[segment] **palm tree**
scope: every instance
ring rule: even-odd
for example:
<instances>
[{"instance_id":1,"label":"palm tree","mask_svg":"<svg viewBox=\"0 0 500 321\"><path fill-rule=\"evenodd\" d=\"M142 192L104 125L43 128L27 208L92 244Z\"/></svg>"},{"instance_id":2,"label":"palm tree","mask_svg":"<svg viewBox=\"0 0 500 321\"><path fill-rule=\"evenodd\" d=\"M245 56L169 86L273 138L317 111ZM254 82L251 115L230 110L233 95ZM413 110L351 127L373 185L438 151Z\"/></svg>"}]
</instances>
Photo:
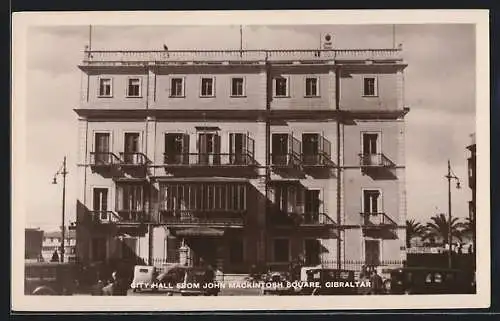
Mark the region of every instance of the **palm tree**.
<instances>
[{"instance_id":1,"label":"palm tree","mask_svg":"<svg viewBox=\"0 0 500 321\"><path fill-rule=\"evenodd\" d=\"M474 232L476 227L475 223L474 219L473 221L470 217L467 217L463 223L461 225L462 229L462 233L472 233Z\"/></svg>"},{"instance_id":2,"label":"palm tree","mask_svg":"<svg viewBox=\"0 0 500 321\"><path fill-rule=\"evenodd\" d=\"M443 241L443 245L447 243L449 238L450 225L448 220L445 215L446 214L441 213L430 218L432 222L428 222L426 226L427 230L426 238L435 237L440 237ZM451 236L456 238L462 241L462 231L463 223L458 222L459 218L456 217L451 219Z\"/></svg>"},{"instance_id":3,"label":"palm tree","mask_svg":"<svg viewBox=\"0 0 500 321\"><path fill-rule=\"evenodd\" d=\"M417 222L413 219L409 220L406 220L406 247L409 248L411 247L411 240L416 237L420 237L424 236L426 229L426 227L421 224L422 223Z\"/></svg>"}]
</instances>

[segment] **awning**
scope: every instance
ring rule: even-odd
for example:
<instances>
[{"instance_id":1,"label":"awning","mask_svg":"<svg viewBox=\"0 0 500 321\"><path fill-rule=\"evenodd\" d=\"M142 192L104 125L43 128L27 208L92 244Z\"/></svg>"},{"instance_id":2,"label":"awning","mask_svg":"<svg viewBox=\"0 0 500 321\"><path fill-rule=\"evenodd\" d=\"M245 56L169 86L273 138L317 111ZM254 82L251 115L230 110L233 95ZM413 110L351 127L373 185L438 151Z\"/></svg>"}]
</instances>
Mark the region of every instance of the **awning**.
<instances>
[{"instance_id":1,"label":"awning","mask_svg":"<svg viewBox=\"0 0 500 321\"><path fill-rule=\"evenodd\" d=\"M224 230L206 227L191 227L193 228L188 228L176 230L173 231L175 235L175 236L182 237L193 237L197 236L216 237L220 237L224 235Z\"/></svg>"}]
</instances>

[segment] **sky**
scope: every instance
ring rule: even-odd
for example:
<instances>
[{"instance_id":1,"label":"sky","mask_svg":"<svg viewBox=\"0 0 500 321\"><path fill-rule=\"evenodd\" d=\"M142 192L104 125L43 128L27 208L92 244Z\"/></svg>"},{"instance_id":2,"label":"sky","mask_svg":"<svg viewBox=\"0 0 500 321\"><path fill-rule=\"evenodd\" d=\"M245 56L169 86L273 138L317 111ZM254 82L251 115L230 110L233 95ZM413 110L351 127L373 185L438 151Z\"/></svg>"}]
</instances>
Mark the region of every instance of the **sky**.
<instances>
[{"instance_id":1,"label":"sky","mask_svg":"<svg viewBox=\"0 0 500 321\"><path fill-rule=\"evenodd\" d=\"M321 34L328 33L334 34L334 47L339 48L391 48L394 43L403 45L403 55L408 65L405 71L405 105L411 109L406 118L406 150L407 216L425 223L434 214L447 212L447 160L450 159L453 171L462 181L462 189L452 189L453 216L465 218L468 214L468 202L472 194L467 185L467 162L468 152L465 147L470 144L470 134L475 132L475 74L476 58L474 24L419 24L415 25L396 25L393 40L393 25L343 25L243 26L243 49L318 49ZM30 180L27 187L26 220L27 227L39 227L47 231L58 229L60 225L62 194L62 184L51 185L54 175L61 166L63 157L67 155L68 169L66 199L66 211L67 223L75 220L76 198L76 175L77 116L72 109L78 108L82 73L77 67L83 57L83 51L89 40L89 26L41 26L28 28L27 46L26 173ZM197 49L240 49L240 28L235 26L92 26L92 50L161 50L166 43L170 50Z\"/></svg>"}]
</instances>

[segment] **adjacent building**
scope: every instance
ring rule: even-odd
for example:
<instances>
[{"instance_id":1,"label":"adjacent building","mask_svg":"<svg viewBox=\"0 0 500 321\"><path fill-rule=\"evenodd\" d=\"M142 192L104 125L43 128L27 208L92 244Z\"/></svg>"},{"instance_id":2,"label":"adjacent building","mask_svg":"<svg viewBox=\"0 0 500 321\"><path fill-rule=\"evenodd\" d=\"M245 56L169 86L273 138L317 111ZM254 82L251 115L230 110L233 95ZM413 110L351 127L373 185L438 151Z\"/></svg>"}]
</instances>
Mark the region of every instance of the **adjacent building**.
<instances>
[{"instance_id":1,"label":"adjacent building","mask_svg":"<svg viewBox=\"0 0 500 321\"><path fill-rule=\"evenodd\" d=\"M210 263L223 273L245 273L253 265L276 269L287 268L290 261L302 255L307 264L347 267L353 262L375 265L401 264L405 257L406 190L405 185L405 139L404 70L407 66L401 56L403 49L379 49L188 51L87 51L79 67L82 72L81 103L75 111L78 116L79 136L78 156L77 249L79 261L135 260L149 264L177 263L193 265Z\"/></svg>"},{"instance_id":2,"label":"adjacent building","mask_svg":"<svg viewBox=\"0 0 500 321\"><path fill-rule=\"evenodd\" d=\"M54 231L52 232L44 232L43 235L42 252L41 252L44 262L50 262L53 257L55 251L59 260L60 260L62 241L61 231ZM72 262L76 261L76 234L74 230L70 230L65 232L65 247L64 262Z\"/></svg>"},{"instance_id":3,"label":"adjacent building","mask_svg":"<svg viewBox=\"0 0 500 321\"><path fill-rule=\"evenodd\" d=\"M475 134L471 134L471 142L467 149L469 150L470 154L467 160L468 174L468 185L471 190L472 197L469 203L469 222L472 226L473 242L474 247L473 252L476 253L476 247L475 249L476 241L476 224L475 226L476 218L476 143Z\"/></svg>"},{"instance_id":4,"label":"adjacent building","mask_svg":"<svg viewBox=\"0 0 500 321\"><path fill-rule=\"evenodd\" d=\"M42 247L43 231L38 228L25 228L25 260L39 261L41 257L42 253Z\"/></svg>"}]
</instances>

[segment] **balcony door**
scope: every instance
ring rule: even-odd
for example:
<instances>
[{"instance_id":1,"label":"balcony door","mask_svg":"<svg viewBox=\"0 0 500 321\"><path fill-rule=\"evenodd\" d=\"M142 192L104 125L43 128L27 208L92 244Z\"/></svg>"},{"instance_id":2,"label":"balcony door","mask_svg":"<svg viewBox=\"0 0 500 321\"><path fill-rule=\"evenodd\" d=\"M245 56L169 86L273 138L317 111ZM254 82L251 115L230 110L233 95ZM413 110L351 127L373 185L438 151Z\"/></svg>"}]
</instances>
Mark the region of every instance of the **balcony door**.
<instances>
[{"instance_id":1,"label":"balcony door","mask_svg":"<svg viewBox=\"0 0 500 321\"><path fill-rule=\"evenodd\" d=\"M302 134L303 152L303 159L304 163L308 164L315 165L319 163L319 155L320 151L319 138L319 134Z\"/></svg>"},{"instance_id":2,"label":"balcony door","mask_svg":"<svg viewBox=\"0 0 500 321\"><path fill-rule=\"evenodd\" d=\"M320 205L321 201L320 200L320 191L318 190L306 190L305 193L305 217L306 223L315 223L319 221Z\"/></svg>"},{"instance_id":3,"label":"balcony door","mask_svg":"<svg viewBox=\"0 0 500 321\"><path fill-rule=\"evenodd\" d=\"M210 165L215 165L220 164L220 136L216 133L198 133L198 144L199 164Z\"/></svg>"},{"instance_id":4,"label":"balcony door","mask_svg":"<svg viewBox=\"0 0 500 321\"><path fill-rule=\"evenodd\" d=\"M320 264L320 255L321 245L318 239L306 239L304 242L305 264L308 266L314 266Z\"/></svg>"},{"instance_id":5,"label":"balcony door","mask_svg":"<svg viewBox=\"0 0 500 321\"><path fill-rule=\"evenodd\" d=\"M375 214L380 212L380 207L381 203L380 196L380 191L376 190L364 190L363 193L363 203L364 225L368 225L370 221L370 216L371 214Z\"/></svg>"},{"instance_id":6,"label":"balcony door","mask_svg":"<svg viewBox=\"0 0 500 321\"><path fill-rule=\"evenodd\" d=\"M363 133L362 144L362 165L377 165L380 161L379 134L375 133Z\"/></svg>"},{"instance_id":7,"label":"balcony door","mask_svg":"<svg viewBox=\"0 0 500 321\"><path fill-rule=\"evenodd\" d=\"M165 164L187 164L189 161L189 135L180 133L167 133L165 136Z\"/></svg>"},{"instance_id":8,"label":"balcony door","mask_svg":"<svg viewBox=\"0 0 500 321\"><path fill-rule=\"evenodd\" d=\"M365 240L365 264L369 266L376 266L380 265L380 242L377 240Z\"/></svg>"},{"instance_id":9,"label":"balcony door","mask_svg":"<svg viewBox=\"0 0 500 321\"><path fill-rule=\"evenodd\" d=\"M117 202L116 207L122 219L126 221L138 221L141 217L144 207L144 186L137 184L121 184L117 186Z\"/></svg>"},{"instance_id":10,"label":"balcony door","mask_svg":"<svg viewBox=\"0 0 500 321\"><path fill-rule=\"evenodd\" d=\"M139 141L140 137L139 133L125 133L124 142L124 159L123 159L125 163L137 163L137 153L139 153Z\"/></svg>"},{"instance_id":11,"label":"balcony door","mask_svg":"<svg viewBox=\"0 0 500 321\"><path fill-rule=\"evenodd\" d=\"M272 163L276 165L287 165L287 157L289 150L289 134L272 134Z\"/></svg>"},{"instance_id":12,"label":"balcony door","mask_svg":"<svg viewBox=\"0 0 500 321\"><path fill-rule=\"evenodd\" d=\"M93 211L99 214L99 220L108 220L108 212L107 214L108 208L108 189L106 188L94 188L93 191Z\"/></svg>"},{"instance_id":13,"label":"balcony door","mask_svg":"<svg viewBox=\"0 0 500 321\"><path fill-rule=\"evenodd\" d=\"M229 136L230 140L229 145L230 143L230 164L244 164L247 156L247 144L246 135L241 133L231 133Z\"/></svg>"},{"instance_id":14,"label":"balcony door","mask_svg":"<svg viewBox=\"0 0 500 321\"><path fill-rule=\"evenodd\" d=\"M94 148L95 156L95 163L98 164L108 164L110 161L110 154L109 156L110 148L110 134L108 133L95 133L95 144Z\"/></svg>"}]
</instances>

